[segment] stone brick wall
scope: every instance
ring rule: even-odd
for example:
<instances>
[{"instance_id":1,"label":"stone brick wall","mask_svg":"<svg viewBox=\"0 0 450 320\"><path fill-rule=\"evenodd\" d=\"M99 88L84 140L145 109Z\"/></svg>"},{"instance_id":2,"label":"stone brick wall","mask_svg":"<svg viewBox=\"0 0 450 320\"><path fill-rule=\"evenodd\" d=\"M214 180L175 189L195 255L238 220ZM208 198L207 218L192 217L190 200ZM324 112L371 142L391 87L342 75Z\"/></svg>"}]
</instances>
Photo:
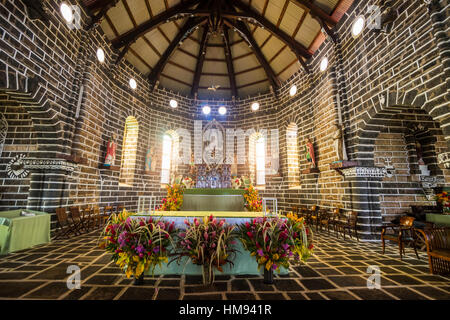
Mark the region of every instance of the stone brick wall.
<instances>
[{"instance_id":1,"label":"stone brick wall","mask_svg":"<svg viewBox=\"0 0 450 320\"><path fill-rule=\"evenodd\" d=\"M160 183L162 139L165 132L182 128L193 134L195 120L218 120L227 128L248 130L279 129L280 161L280 174L267 176L262 196L278 197L280 209L289 210L294 206L315 204L325 208L339 207L360 212L359 227L363 239L378 239L379 226L383 220L390 220L413 203L425 203L411 140L414 135L424 147L424 157L433 177L450 182L450 172L437 159L437 155L450 152L450 112L448 106L448 86L449 62L444 34L448 32L449 0L433 1L429 7L420 1L394 1L399 14L389 35L366 29L356 40L349 31L356 16L367 13L369 2L355 1L336 27L337 42L327 39L308 63L312 73L308 74L301 70L284 83L275 96L269 94L233 101L215 101L193 100L161 88L151 91L147 79L125 61L114 65L118 53L112 49L99 28L89 31L68 29L59 14L59 0L44 1L44 7L48 9L48 21L30 20L21 1L5 0L0 3L0 110L9 123L8 136L0 162L0 210L24 206L50 212L59 206L122 205L135 211L139 195L154 195L160 200L166 194ZM345 177L329 165L338 159L332 145L333 124L338 120L338 104L342 107L347 149L350 159L370 167L386 165L382 160L386 153L392 155L396 172L392 178L355 175ZM133 179L128 187L120 183L120 171L102 168L108 141L113 134L117 135L116 167L121 165L125 120L131 116L137 120L139 127ZM9 178L5 170L7 164L16 154L23 154L29 159L40 159L45 162L25 178ZM309 165L305 157L304 142L307 137L314 142L319 173L307 174L302 173ZM156 173L149 174L144 171L146 153L149 147L155 147L158 155ZM294 149L287 140L287 131L294 123L297 127L298 158L292 154ZM48 160L56 159L64 163L78 162L73 173L62 165L50 167ZM98 63L94 54L99 46L106 51L106 63ZM419 123L425 123L428 131L425 136L411 134ZM320 60L326 56L330 66L324 73L319 70ZM249 161L239 167L239 175L250 175ZM201 115L203 105L210 105L214 112L209 116ZM288 91L294 83L298 88L297 96L291 98ZM226 116L218 115L217 110L222 104L229 110ZM138 87L135 91L127 85L131 77L136 80ZM169 99L177 99L179 106L176 110L169 107ZM250 107L257 100L262 108L255 113ZM188 166L180 165L177 174L187 173ZM410 173L406 171L406 149ZM82 11L83 24L89 19Z\"/></svg>"}]
</instances>

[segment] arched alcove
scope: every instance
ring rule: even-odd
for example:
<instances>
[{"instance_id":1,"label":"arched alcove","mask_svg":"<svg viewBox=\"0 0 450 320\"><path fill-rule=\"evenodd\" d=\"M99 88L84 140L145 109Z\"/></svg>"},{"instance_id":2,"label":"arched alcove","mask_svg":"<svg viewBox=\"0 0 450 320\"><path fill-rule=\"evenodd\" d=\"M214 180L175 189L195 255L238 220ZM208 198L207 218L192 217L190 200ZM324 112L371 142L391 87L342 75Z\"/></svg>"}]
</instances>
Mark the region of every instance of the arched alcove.
<instances>
[{"instance_id":1,"label":"arched alcove","mask_svg":"<svg viewBox=\"0 0 450 320\"><path fill-rule=\"evenodd\" d=\"M298 128L297 124L292 122L287 126L286 131L286 150L287 168L287 172L288 184L290 188L294 188L300 185L299 155L298 134Z\"/></svg>"},{"instance_id":2,"label":"arched alcove","mask_svg":"<svg viewBox=\"0 0 450 320\"><path fill-rule=\"evenodd\" d=\"M129 116L126 120L125 125L123 141L122 149L122 153L119 184L125 186L132 186L134 182L134 179L137 161L137 150L139 130L139 126L138 122L135 117Z\"/></svg>"}]
</instances>

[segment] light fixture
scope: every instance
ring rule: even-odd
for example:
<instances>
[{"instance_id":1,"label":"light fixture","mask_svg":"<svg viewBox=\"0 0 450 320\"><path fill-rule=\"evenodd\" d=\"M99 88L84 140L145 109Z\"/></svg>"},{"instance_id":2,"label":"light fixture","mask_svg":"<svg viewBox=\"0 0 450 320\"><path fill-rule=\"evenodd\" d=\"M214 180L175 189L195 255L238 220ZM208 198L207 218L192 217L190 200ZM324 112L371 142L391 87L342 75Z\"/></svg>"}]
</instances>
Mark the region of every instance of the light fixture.
<instances>
[{"instance_id":1,"label":"light fixture","mask_svg":"<svg viewBox=\"0 0 450 320\"><path fill-rule=\"evenodd\" d=\"M178 103L177 101L172 99L171 101L170 99L170 106L175 109L176 108L178 107Z\"/></svg>"},{"instance_id":2,"label":"light fixture","mask_svg":"<svg viewBox=\"0 0 450 320\"><path fill-rule=\"evenodd\" d=\"M253 103L251 107L253 111L255 111L259 110L260 106L261 105L257 102L256 102L254 103Z\"/></svg>"},{"instance_id":3,"label":"light fixture","mask_svg":"<svg viewBox=\"0 0 450 320\"><path fill-rule=\"evenodd\" d=\"M292 97L296 95L297 91L297 86L295 85L293 85L290 90L290 96Z\"/></svg>"},{"instance_id":4,"label":"light fixture","mask_svg":"<svg viewBox=\"0 0 450 320\"><path fill-rule=\"evenodd\" d=\"M202 110L203 114L208 115L210 114L211 110L212 109L208 106L204 106Z\"/></svg>"},{"instance_id":5,"label":"light fixture","mask_svg":"<svg viewBox=\"0 0 450 320\"><path fill-rule=\"evenodd\" d=\"M64 19L68 23L72 23L74 17L72 8L65 2L63 2L60 7L60 11Z\"/></svg>"},{"instance_id":6,"label":"light fixture","mask_svg":"<svg viewBox=\"0 0 450 320\"><path fill-rule=\"evenodd\" d=\"M221 107L220 107L218 111L220 115L226 115L227 111L227 109L223 106Z\"/></svg>"},{"instance_id":7,"label":"light fixture","mask_svg":"<svg viewBox=\"0 0 450 320\"><path fill-rule=\"evenodd\" d=\"M321 62L320 67L320 69L323 73L328 67L328 61L327 57L324 57Z\"/></svg>"},{"instance_id":8,"label":"light fixture","mask_svg":"<svg viewBox=\"0 0 450 320\"><path fill-rule=\"evenodd\" d=\"M102 48L98 48L97 53L97 58L100 63L104 63L105 59L105 54L103 49Z\"/></svg>"},{"instance_id":9,"label":"light fixture","mask_svg":"<svg viewBox=\"0 0 450 320\"><path fill-rule=\"evenodd\" d=\"M137 81L136 83L135 79L131 78L133 79L130 79L129 84L130 86L134 91L137 87Z\"/></svg>"},{"instance_id":10,"label":"light fixture","mask_svg":"<svg viewBox=\"0 0 450 320\"><path fill-rule=\"evenodd\" d=\"M358 16L353 23L352 29L352 33L353 37L357 37L361 34L364 29L365 25L365 20L364 16Z\"/></svg>"}]
</instances>

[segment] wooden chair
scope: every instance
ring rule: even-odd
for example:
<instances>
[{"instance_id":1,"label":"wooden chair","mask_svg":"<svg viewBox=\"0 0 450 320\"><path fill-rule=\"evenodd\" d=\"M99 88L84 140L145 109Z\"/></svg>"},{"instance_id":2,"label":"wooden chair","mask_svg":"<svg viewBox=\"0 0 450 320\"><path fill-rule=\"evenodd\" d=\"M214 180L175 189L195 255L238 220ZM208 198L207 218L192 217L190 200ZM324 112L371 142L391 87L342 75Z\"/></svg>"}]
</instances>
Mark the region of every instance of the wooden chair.
<instances>
[{"instance_id":1,"label":"wooden chair","mask_svg":"<svg viewBox=\"0 0 450 320\"><path fill-rule=\"evenodd\" d=\"M322 209L319 214L319 223L320 231L322 231L322 228L326 228L329 235L330 231L330 226L331 214L328 210Z\"/></svg>"},{"instance_id":2,"label":"wooden chair","mask_svg":"<svg viewBox=\"0 0 450 320\"><path fill-rule=\"evenodd\" d=\"M444 228L439 228L420 230L416 230L416 232L420 233L426 240L427 253L429 261L429 268L431 274L437 274L446 275L450 274L450 227Z\"/></svg>"},{"instance_id":3,"label":"wooden chair","mask_svg":"<svg viewBox=\"0 0 450 320\"><path fill-rule=\"evenodd\" d=\"M116 214L118 214L122 213L124 209L124 205L117 205L116 212Z\"/></svg>"},{"instance_id":4,"label":"wooden chair","mask_svg":"<svg viewBox=\"0 0 450 320\"><path fill-rule=\"evenodd\" d=\"M95 225L96 221L95 217L93 214L93 209L88 207L83 209L83 219L89 232L95 229Z\"/></svg>"},{"instance_id":5,"label":"wooden chair","mask_svg":"<svg viewBox=\"0 0 450 320\"><path fill-rule=\"evenodd\" d=\"M311 226L315 226L316 231L318 230L318 226L320 221L319 213L319 209L317 205L313 205L309 211L309 215L308 217L309 223Z\"/></svg>"},{"instance_id":6,"label":"wooden chair","mask_svg":"<svg viewBox=\"0 0 450 320\"><path fill-rule=\"evenodd\" d=\"M306 207L300 207L299 212L299 217L301 217L305 219L308 217L308 208Z\"/></svg>"},{"instance_id":7,"label":"wooden chair","mask_svg":"<svg viewBox=\"0 0 450 320\"><path fill-rule=\"evenodd\" d=\"M82 215L81 214L79 207L70 207L70 209L71 217L73 221L80 225L80 230L83 229L87 232L88 230L87 224Z\"/></svg>"},{"instance_id":8,"label":"wooden chair","mask_svg":"<svg viewBox=\"0 0 450 320\"><path fill-rule=\"evenodd\" d=\"M348 213L346 221L341 224L341 230L343 231L344 241L345 239L346 231L348 230L349 235L352 239L352 231L354 231L357 241L359 241L359 239L357 229L357 221L358 213L353 211L349 213Z\"/></svg>"},{"instance_id":9,"label":"wooden chair","mask_svg":"<svg viewBox=\"0 0 450 320\"><path fill-rule=\"evenodd\" d=\"M71 234L77 235L81 234L79 232L79 224L75 223L74 221L70 220L66 211L66 208L57 208L56 210L57 222L59 229L54 239L56 240L57 239L61 237L65 237Z\"/></svg>"},{"instance_id":10,"label":"wooden chair","mask_svg":"<svg viewBox=\"0 0 450 320\"><path fill-rule=\"evenodd\" d=\"M416 255L418 259L420 259L417 252L416 245L416 239L415 230L413 227L414 217L404 216L400 218L400 222L398 225L392 224L384 225L382 228L381 236L383 251L383 255L385 252L385 241L388 240L398 243L400 255L401 260L405 251L405 244L412 244ZM394 232L392 233L387 233L386 231L390 229Z\"/></svg>"},{"instance_id":11,"label":"wooden chair","mask_svg":"<svg viewBox=\"0 0 450 320\"><path fill-rule=\"evenodd\" d=\"M345 223L341 216L341 212L339 208L334 208L336 209L333 209L330 215L330 219L329 223L330 227L332 227L335 232L337 237L339 237L339 231L341 231L343 226Z\"/></svg>"},{"instance_id":12,"label":"wooden chair","mask_svg":"<svg viewBox=\"0 0 450 320\"><path fill-rule=\"evenodd\" d=\"M103 222L102 220L103 225L105 225L109 219L109 218L114 212L114 210L112 206L106 206L105 208L104 206L103 214L102 219L103 217Z\"/></svg>"},{"instance_id":13,"label":"wooden chair","mask_svg":"<svg viewBox=\"0 0 450 320\"><path fill-rule=\"evenodd\" d=\"M102 227L103 225L103 218L98 205L95 205L93 208L93 215L95 223L95 227L96 229Z\"/></svg>"}]
</instances>

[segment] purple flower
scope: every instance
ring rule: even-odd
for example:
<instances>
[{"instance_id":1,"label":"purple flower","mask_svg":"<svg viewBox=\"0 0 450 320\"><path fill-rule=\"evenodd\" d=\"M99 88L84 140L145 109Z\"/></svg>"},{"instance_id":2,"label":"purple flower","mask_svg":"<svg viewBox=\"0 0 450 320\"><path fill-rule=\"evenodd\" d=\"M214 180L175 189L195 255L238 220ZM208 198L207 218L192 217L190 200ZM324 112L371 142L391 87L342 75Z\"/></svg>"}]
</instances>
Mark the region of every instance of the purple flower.
<instances>
[{"instance_id":1,"label":"purple flower","mask_svg":"<svg viewBox=\"0 0 450 320\"><path fill-rule=\"evenodd\" d=\"M283 244L282 246L284 250L288 250L289 246L290 248L289 244L285 244L287 243Z\"/></svg>"},{"instance_id":2,"label":"purple flower","mask_svg":"<svg viewBox=\"0 0 450 320\"><path fill-rule=\"evenodd\" d=\"M259 256L263 256L264 254L262 249L258 249L260 250L257 250L257 252Z\"/></svg>"},{"instance_id":3,"label":"purple flower","mask_svg":"<svg viewBox=\"0 0 450 320\"><path fill-rule=\"evenodd\" d=\"M273 270L276 270L278 268L276 264L273 264L272 268L273 266Z\"/></svg>"},{"instance_id":4,"label":"purple flower","mask_svg":"<svg viewBox=\"0 0 450 320\"><path fill-rule=\"evenodd\" d=\"M153 252L157 254L157 252L158 254L160 250L159 246L156 246L153 250Z\"/></svg>"},{"instance_id":5,"label":"purple flower","mask_svg":"<svg viewBox=\"0 0 450 320\"><path fill-rule=\"evenodd\" d=\"M136 252L141 254L144 253L145 249L143 245L141 244L136 248Z\"/></svg>"}]
</instances>

